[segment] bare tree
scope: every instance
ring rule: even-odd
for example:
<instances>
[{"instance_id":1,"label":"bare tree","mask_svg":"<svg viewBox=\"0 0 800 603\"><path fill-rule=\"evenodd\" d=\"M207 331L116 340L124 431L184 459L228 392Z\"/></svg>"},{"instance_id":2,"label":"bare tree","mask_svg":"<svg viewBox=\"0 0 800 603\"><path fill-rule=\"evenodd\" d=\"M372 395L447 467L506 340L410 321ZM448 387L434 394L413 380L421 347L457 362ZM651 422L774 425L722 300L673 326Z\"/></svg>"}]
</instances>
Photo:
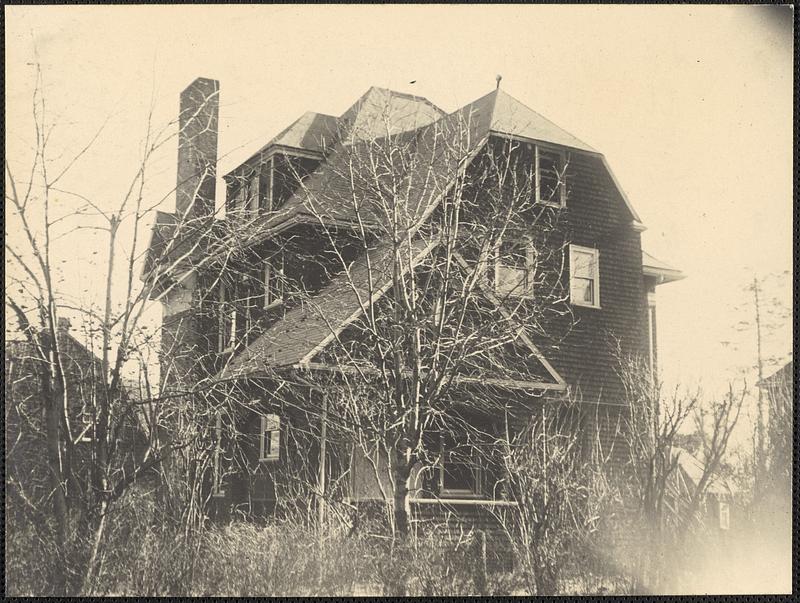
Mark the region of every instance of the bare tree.
<instances>
[{"instance_id":1,"label":"bare tree","mask_svg":"<svg viewBox=\"0 0 800 603\"><path fill-rule=\"evenodd\" d=\"M727 395L717 401L705 402L699 394L684 394L677 388L669 395L665 395L657 379L640 359L619 357L621 376L625 385L629 414L621 430L629 456L626 474L627 494L636 504L643 535L637 551L637 573L638 588L656 589L661 593L680 569L679 556L684 552L689 536L702 522L701 514L709 488L718 477L731 434L738 420L747 389L736 393L731 386ZM692 419L701 438L699 475L694 479L686 481L680 470L681 451L677 445L680 434Z\"/></svg>"},{"instance_id":2,"label":"bare tree","mask_svg":"<svg viewBox=\"0 0 800 603\"><path fill-rule=\"evenodd\" d=\"M146 259L142 233L165 197L150 200L144 192L154 157L175 134L173 121L158 129L153 126L153 102L147 116L140 160L128 184L115 202L101 201L64 187L72 168L83 160L103 129L70 154L53 150L55 125L47 111L42 72L37 64L33 101L34 157L27 175L20 179L5 160L7 234L5 247L8 258L5 303L15 317L27 347L29 377L35 378L42 417L41 423L21 422L20 439L37 433L46 459L47 483L33 491L19 491L33 509L54 526L53 593L58 594L91 593L102 561L102 544L111 506L140 478L160 466L164 459L199 438L193 430L171 430L171 437L164 438L165 426L175 426L174 416L181 410L173 397L161 397L152 360L161 335L142 319L157 286L163 286L163 279L152 278L141 283L138 277L144 262L150 275L169 274L202 244L209 224L187 213L173 223L173 237ZM54 242L73 239L78 246L87 230L102 232L106 238L94 269L102 286L96 303L75 300L64 281L75 268L75 259L58 255ZM80 340L64 334L59 326L65 314L80 318L83 334ZM137 388L125 383L126 375L138 375ZM75 366L87 373L74 382ZM76 347L88 351L89 359L76 355ZM131 432L141 441L136 447L130 445ZM167 291L179 284L167 283ZM190 231L194 237L180 236Z\"/></svg>"},{"instance_id":3,"label":"bare tree","mask_svg":"<svg viewBox=\"0 0 800 603\"><path fill-rule=\"evenodd\" d=\"M387 115L377 136L360 137L348 130L329 155L324 176L298 174L299 188L296 199L311 216L325 243L324 253L307 260L322 262L331 282L322 293L299 282L294 294L308 316L323 328L324 344L304 358L304 384L328 392L314 410L348 437L373 466L378 484L390 505L393 530L401 539L409 534L410 499L417 482L439 470L444 460L440 438L454 435L474 443L488 438L492 422L514 404L510 399L565 389L548 371L549 366L537 347L555 344L569 329L568 289L563 280L565 236L560 211L567 161L562 157L537 172L534 146L507 139L479 137L471 114L457 113L413 132L395 132Z\"/></svg>"}]
</instances>

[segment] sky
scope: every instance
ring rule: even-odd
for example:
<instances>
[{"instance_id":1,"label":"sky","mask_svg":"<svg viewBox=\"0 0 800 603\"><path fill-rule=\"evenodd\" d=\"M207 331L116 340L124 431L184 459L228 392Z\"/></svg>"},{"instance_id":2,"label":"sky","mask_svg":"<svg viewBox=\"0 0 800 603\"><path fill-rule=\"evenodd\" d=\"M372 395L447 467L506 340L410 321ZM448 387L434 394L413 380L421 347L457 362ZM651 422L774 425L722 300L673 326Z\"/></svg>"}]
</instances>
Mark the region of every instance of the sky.
<instances>
[{"instance_id":1,"label":"sky","mask_svg":"<svg viewBox=\"0 0 800 603\"><path fill-rule=\"evenodd\" d=\"M154 124L164 125L176 117L179 92L199 75L220 80L220 174L229 171L307 110L339 115L372 85L424 96L449 112L493 90L498 73L505 91L603 153L644 223L643 248L686 273L688 278L658 288L659 361L666 382L718 390L732 378L754 380L756 348L752 294L745 289L755 276L763 280L764 317L776 326L763 336L768 373L791 356L791 319L781 319L775 308L792 309L792 165L793 15L789 7L663 5L404 6L300 5L152 6L5 6L6 50L6 141L9 166L23 174L32 144L31 100L36 56L42 67L48 114L58 123L51 145L65 153L86 143L104 123L99 137L61 184L102 204L118 201L135 173L150 106ZM97 249L102 235L88 230L77 239L64 238L66 286L79 297L96 295ZM153 161L145 194L154 201L166 197L163 210L172 210L176 151L173 139Z\"/></svg>"}]
</instances>

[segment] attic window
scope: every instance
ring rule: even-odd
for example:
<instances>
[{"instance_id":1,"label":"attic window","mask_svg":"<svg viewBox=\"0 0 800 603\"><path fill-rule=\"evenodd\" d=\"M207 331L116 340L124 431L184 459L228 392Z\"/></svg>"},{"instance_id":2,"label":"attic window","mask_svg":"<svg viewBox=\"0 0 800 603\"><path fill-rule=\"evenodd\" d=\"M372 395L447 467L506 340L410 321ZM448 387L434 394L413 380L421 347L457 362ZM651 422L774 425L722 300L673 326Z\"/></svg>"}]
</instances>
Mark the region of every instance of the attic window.
<instances>
[{"instance_id":1,"label":"attic window","mask_svg":"<svg viewBox=\"0 0 800 603\"><path fill-rule=\"evenodd\" d=\"M536 169L535 174L536 202L563 208L566 200L566 189L564 180L565 162L565 154L561 151L546 148L536 145L535 150Z\"/></svg>"}]
</instances>

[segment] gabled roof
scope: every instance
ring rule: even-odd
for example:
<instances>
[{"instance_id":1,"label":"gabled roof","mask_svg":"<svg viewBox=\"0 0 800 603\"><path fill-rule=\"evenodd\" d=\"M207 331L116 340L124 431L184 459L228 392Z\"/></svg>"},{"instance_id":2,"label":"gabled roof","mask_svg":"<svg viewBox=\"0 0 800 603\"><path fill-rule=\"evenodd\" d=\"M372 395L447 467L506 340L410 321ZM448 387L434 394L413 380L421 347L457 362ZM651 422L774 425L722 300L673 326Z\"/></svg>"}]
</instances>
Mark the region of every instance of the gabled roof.
<instances>
[{"instance_id":1,"label":"gabled roof","mask_svg":"<svg viewBox=\"0 0 800 603\"><path fill-rule=\"evenodd\" d=\"M658 284L676 281L687 277L683 272L656 258L642 249L642 258L643 274L656 279Z\"/></svg>"}]
</instances>

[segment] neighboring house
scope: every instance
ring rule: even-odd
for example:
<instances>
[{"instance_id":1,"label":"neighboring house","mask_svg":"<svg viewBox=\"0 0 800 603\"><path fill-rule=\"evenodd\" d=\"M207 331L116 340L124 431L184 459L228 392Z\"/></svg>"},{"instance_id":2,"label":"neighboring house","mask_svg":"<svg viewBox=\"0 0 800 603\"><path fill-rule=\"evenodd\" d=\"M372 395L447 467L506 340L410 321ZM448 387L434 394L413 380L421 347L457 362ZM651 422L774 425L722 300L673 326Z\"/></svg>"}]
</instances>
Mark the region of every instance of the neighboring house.
<instances>
[{"instance_id":1,"label":"neighboring house","mask_svg":"<svg viewBox=\"0 0 800 603\"><path fill-rule=\"evenodd\" d=\"M214 218L219 84L200 77L181 94L176 213L158 213L143 278L157 280L153 298L163 302L162 390L190 392L201 383L229 384L232 399L263 400L260 412L243 412L236 420L239 431L252 437L247 459L223 476L225 424L220 417L216 426L222 443L215 458L216 474L210 485L216 505L256 514L269 512L280 498L279 475L299 471L298 458L312 481L321 466L348 478L338 485L352 503L381 500L381 492L368 461L356 452L340 455L335 463L319 452L325 443L304 412L310 396L323 395L309 387L306 396L280 405L271 393L306 374L325 371L335 375L338 367L325 364L327 349L346 339L348 327L364 310L354 292L367 277L365 266L383 263L380 246L364 254L357 245L347 249L350 272L346 281L333 267L329 236L332 228L343 237L363 226L353 214L349 184L340 178L345 146L377 137L387 122L417 144L440 125L465 120L469 141L476 146L518 141L537 175L532 191L537 203L548 204L565 213L568 242L562 264L571 324L568 333L553 346L525 339L522 352L538 371L535 382L496 381L497 389L522 400L569 391L590 409L583 418L585 434L599 429L604 444L612 447L624 408L624 389L616 370L611 341L616 339L625 354L639 355L656 368L655 286L682 278L683 274L642 251L640 236L645 227L612 173L604 156L498 88L450 115L423 98L373 87L339 117L308 112L224 177L226 188L225 219ZM471 509L471 520L479 522L480 510L503 496L485 474L454 463L438 473L419 476L413 500L419 515L430 515L435 508ZM251 253L251 282L226 282L208 258L226 257L226 241ZM525 261L515 266L499 266L497 275L527 278ZM311 207L311 193L325 194L328 205ZM184 234L194 228L209 240L205 245ZM420 200L419 219L424 222L429 207ZM236 305L241 298L258 299L258 304ZM414 253L426 254L425 245L418 242ZM291 293L300 290L308 293L302 298ZM504 282L496 275L496 288Z\"/></svg>"},{"instance_id":2,"label":"neighboring house","mask_svg":"<svg viewBox=\"0 0 800 603\"><path fill-rule=\"evenodd\" d=\"M700 503L700 519L705 529L714 534L725 533L735 527L736 505L736 490L728 480L717 476L712 479L711 483L707 486L704 497ZM672 451L673 455L677 456L678 468L672 485L670 505L674 505L676 501L687 501L696 490L698 484L703 477L704 470L703 463L684 448L674 447Z\"/></svg>"},{"instance_id":3,"label":"neighboring house","mask_svg":"<svg viewBox=\"0 0 800 603\"><path fill-rule=\"evenodd\" d=\"M5 379L6 473L11 486L7 491L11 494L10 499L22 489L26 496L35 499L33 490L45 491L48 469L44 445L44 403L41 386L38 376L41 372L41 364L48 360L41 357L33 344L26 340L7 340L5 346ZM78 458L73 461L82 464L88 457L93 434L93 422L94 396L101 390L103 382L99 359L70 333L70 322L62 317L58 322L58 341L62 356L66 361L65 372L70 414Z\"/></svg>"}]
</instances>

